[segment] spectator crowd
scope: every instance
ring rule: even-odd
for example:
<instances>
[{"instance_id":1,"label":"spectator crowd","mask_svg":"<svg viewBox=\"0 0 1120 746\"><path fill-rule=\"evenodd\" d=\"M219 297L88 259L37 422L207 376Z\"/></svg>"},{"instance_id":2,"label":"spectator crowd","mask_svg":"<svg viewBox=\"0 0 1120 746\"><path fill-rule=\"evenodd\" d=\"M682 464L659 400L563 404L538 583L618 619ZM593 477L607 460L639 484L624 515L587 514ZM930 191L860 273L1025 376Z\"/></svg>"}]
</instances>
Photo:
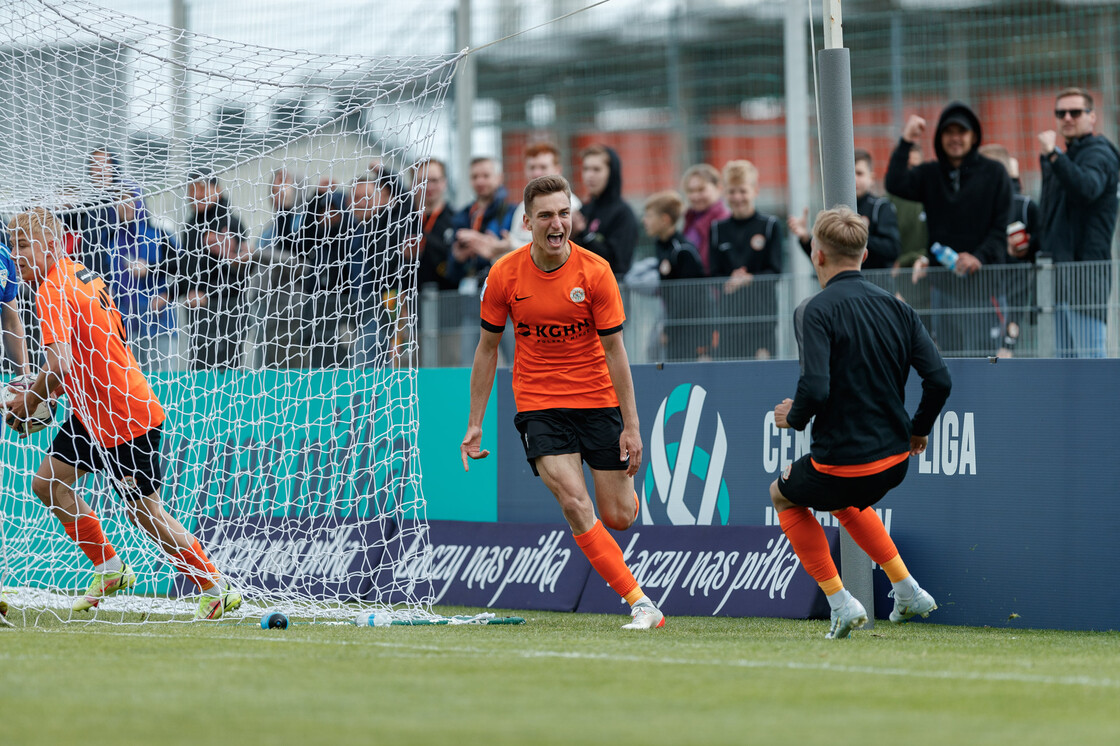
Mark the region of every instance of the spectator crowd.
<instances>
[{"instance_id":1,"label":"spectator crowd","mask_svg":"<svg viewBox=\"0 0 1120 746\"><path fill-rule=\"evenodd\" d=\"M179 334L186 334L191 369L254 367L391 367L409 364L418 343L405 320L419 289L431 287L461 300L450 312L441 302L435 323L457 341L442 344L440 359L468 366L478 339L478 294L491 265L529 240L521 200L507 191L500 161L480 156L470 162L471 201L458 210L448 203L448 168L434 157L409 173L395 173L378 163L346 186L324 180L312 185L284 167L273 172L270 187L271 216L257 237L250 236L213 171L197 170L189 176L185 221L176 235L150 216L143 194L108 149L97 149L88 156L89 188L60 210L67 251L110 286L136 358L146 370L163 371L176 364ZM870 230L864 268L921 311L937 344L950 355L1013 355L1037 311L1034 276L1027 272L986 272L990 267L1032 265L1045 254L1061 269L1055 287L1055 346L1060 357L1104 357L1120 158L1117 147L1096 131L1094 100L1086 90L1068 87L1055 96L1055 128L1037 134L1042 186L1039 200L1022 193L1017 158L1000 144L983 142L983 123L965 103L949 103L934 126L914 115L907 122L885 168L885 194L877 194L874 163L868 150L855 149L856 209ZM780 219L757 208L761 173L748 159L687 168L678 191L661 191L646 198L639 218L624 197L624 165L615 149L594 144L578 154L580 193L573 200L572 240L606 259L620 282L656 295L663 309L656 337L661 360L764 359L777 353L778 289L787 230L807 254L811 253L809 212ZM524 153L525 179L562 174L560 149L548 142L533 142ZM635 261L642 229L654 248L651 256ZM506 364L512 362L512 338L500 348Z\"/></svg>"}]
</instances>

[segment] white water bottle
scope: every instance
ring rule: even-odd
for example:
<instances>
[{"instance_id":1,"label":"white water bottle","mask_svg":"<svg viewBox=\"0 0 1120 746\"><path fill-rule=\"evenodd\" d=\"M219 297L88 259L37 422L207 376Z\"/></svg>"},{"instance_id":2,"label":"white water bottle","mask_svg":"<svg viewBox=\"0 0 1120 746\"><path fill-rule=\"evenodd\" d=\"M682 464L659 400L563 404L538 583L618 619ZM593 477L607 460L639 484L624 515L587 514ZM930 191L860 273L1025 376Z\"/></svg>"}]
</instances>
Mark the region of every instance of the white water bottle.
<instances>
[{"instance_id":1,"label":"white water bottle","mask_svg":"<svg viewBox=\"0 0 1120 746\"><path fill-rule=\"evenodd\" d=\"M958 253L953 249L938 242L934 242L931 247L931 252L940 264L951 270L955 268L958 258Z\"/></svg>"}]
</instances>

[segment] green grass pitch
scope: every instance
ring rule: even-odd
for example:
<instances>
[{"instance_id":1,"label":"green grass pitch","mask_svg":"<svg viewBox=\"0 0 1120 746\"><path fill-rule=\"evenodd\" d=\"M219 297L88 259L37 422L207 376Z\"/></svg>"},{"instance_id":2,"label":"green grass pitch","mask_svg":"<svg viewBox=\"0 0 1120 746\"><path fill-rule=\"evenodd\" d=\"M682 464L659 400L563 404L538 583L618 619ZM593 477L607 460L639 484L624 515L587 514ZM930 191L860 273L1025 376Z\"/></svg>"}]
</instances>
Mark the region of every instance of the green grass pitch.
<instances>
[{"instance_id":1,"label":"green grass pitch","mask_svg":"<svg viewBox=\"0 0 1120 746\"><path fill-rule=\"evenodd\" d=\"M499 612L526 617L525 626L365 627L295 624L285 630L262 630L254 621L145 625L62 624L41 616L33 625L0 629L0 744L637 744L1002 744L1120 744L1120 634L961 628L919 622L896 627L883 622L844 641L824 640L827 621L670 617L665 629L634 633L619 629L625 617L539 612ZM444 614L480 611L441 607Z\"/></svg>"}]
</instances>

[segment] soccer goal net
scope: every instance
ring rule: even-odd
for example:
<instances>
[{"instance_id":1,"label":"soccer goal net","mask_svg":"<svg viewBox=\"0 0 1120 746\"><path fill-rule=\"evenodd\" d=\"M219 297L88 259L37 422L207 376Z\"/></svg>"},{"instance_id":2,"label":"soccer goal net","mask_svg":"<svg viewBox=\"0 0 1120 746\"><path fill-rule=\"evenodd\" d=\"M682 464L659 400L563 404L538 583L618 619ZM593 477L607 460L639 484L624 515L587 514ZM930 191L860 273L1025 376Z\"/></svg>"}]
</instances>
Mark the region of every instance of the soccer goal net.
<instances>
[{"instance_id":1,"label":"soccer goal net","mask_svg":"<svg viewBox=\"0 0 1120 746\"><path fill-rule=\"evenodd\" d=\"M421 551L426 530L417 446L417 260L421 245L425 176L439 114L458 56L378 57L331 56L252 46L156 25L81 1L0 0L0 210L4 223L29 208L46 208L61 226L52 252L82 266L82 287L104 287L120 314L126 347L166 414L160 442L163 507L195 537L222 579L243 595L243 604L225 616L251 617L270 607L314 619L352 619L360 612L401 608L424 614L432 604L425 584L401 571L405 553ZM108 341L105 349L73 348L69 386L85 387L83 396L61 395L55 424L25 438L5 427L0 442L0 576L11 613L118 622L192 619L206 584L187 581L181 562L156 543L126 498L134 477L94 473L77 480L75 491L99 519L106 541L135 574L136 586L103 596L90 611L73 611L73 602L88 592L96 561L48 508L31 483L67 418L86 425L88 458L113 459L111 439L99 437L97 403L120 395L121 360ZM18 300L26 332L30 374L44 364L43 328L43 285L21 281ZM72 303L67 328L97 325L113 314L98 300L98 313ZM17 356L8 354L5 382L23 374ZM17 344L6 321L4 341Z\"/></svg>"}]
</instances>

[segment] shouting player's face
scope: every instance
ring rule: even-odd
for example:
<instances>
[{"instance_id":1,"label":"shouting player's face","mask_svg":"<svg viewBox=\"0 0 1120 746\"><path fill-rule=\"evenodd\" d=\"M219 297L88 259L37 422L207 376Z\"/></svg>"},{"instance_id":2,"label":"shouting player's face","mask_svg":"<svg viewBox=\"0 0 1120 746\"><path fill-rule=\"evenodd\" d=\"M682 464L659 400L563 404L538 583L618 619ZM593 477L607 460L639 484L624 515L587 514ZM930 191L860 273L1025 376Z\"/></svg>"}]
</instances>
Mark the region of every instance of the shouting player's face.
<instances>
[{"instance_id":1,"label":"shouting player's face","mask_svg":"<svg viewBox=\"0 0 1120 746\"><path fill-rule=\"evenodd\" d=\"M525 227L531 231L533 238L533 254L535 259L542 259L550 265L565 260L569 251L568 242L572 228L571 205L569 196L564 192L557 192L539 196L532 201L532 214L525 215Z\"/></svg>"}]
</instances>

